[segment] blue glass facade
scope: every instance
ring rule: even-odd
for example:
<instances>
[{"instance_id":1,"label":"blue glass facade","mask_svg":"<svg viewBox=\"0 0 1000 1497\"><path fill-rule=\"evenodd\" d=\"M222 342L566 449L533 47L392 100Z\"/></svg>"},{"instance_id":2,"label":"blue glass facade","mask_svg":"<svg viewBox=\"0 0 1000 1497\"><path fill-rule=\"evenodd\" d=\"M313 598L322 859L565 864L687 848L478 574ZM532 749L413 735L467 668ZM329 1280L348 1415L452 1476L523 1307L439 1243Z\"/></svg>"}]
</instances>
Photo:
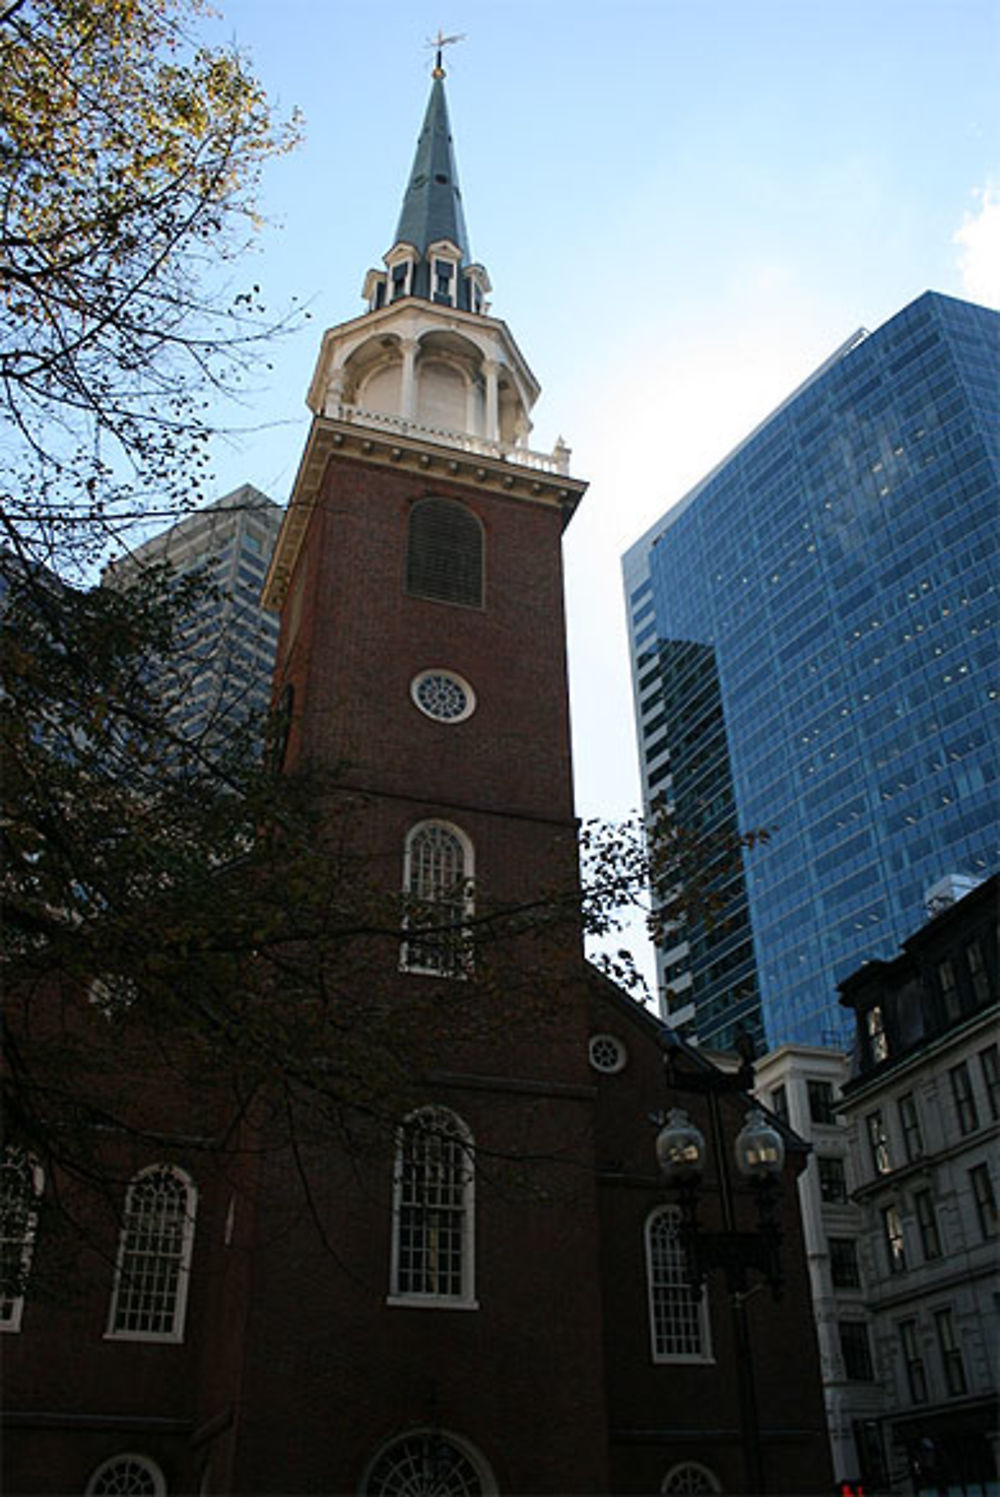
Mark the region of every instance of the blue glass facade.
<instances>
[{"instance_id":1,"label":"blue glass facade","mask_svg":"<svg viewBox=\"0 0 1000 1497\"><path fill-rule=\"evenodd\" d=\"M870 956L890 956L923 918L925 889L947 872L982 875L996 867L997 751L991 732L998 690L996 634L997 534L1000 511L1000 314L928 292L871 335L852 340L732 455L628 552L625 563L644 777L651 796L656 774L679 814L730 798L740 827L775 827L774 840L745 859L745 901L735 900L734 933L752 931L753 970L713 981L692 940L674 963L691 974L682 995L694 1030L704 1042L725 1043L736 1020L760 1005L767 1042L829 1043L845 1037L835 984ZM677 688L673 666L679 644L701 646L714 665L728 755L716 755L713 775L697 784L684 748L709 672L694 673L688 690Z\"/></svg>"}]
</instances>

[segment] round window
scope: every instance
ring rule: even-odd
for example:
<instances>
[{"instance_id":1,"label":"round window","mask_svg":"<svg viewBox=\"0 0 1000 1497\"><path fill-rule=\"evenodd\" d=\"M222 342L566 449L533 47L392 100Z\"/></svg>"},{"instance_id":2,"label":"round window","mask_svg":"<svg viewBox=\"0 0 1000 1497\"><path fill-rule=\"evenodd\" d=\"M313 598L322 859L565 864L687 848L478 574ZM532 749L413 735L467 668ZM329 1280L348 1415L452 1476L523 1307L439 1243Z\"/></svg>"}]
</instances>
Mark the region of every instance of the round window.
<instances>
[{"instance_id":1,"label":"round window","mask_svg":"<svg viewBox=\"0 0 1000 1497\"><path fill-rule=\"evenodd\" d=\"M471 686L455 673L446 670L432 669L420 673L411 684L411 696L418 708L428 716L440 722L456 723L469 717L475 709L476 699Z\"/></svg>"},{"instance_id":2,"label":"round window","mask_svg":"<svg viewBox=\"0 0 1000 1497\"><path fill-rule=\"evenodd\" d=\"M591 1037L589 1044L589 1058L593 1069L606 1073L615 1073L623 1069L627 1061L627 1053L625 1045L617 1038L608 1034L598 1034Z\"/></svg>"}]
</instances>

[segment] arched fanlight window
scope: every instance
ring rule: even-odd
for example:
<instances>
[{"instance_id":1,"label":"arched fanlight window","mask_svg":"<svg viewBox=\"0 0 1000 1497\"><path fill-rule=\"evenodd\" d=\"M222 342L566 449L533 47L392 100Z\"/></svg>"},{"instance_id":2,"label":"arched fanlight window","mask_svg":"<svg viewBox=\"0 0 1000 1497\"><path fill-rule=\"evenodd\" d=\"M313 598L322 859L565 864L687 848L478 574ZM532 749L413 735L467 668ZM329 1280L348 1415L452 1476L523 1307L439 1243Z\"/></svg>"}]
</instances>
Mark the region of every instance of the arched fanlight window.
<instances>
[{"instance_id":1,"label":"arched fanlight window","mask_svg":"<svg viewBox=\"0 0 1000 1497\"><path fill-rule=\"evenodd\" d=\"M163 1473L157 1465L145 1456L133 1453L124 1453L107 1459L94 1471L87 1484L85 1497L165 1497L167 1488Z\"/></svg>"},{"instance_id":2,"label":"arched fanlight window","mask_svg":"<svg viewBox=\"0 0 1000 1497\"><path fill-rule=\"evenodd\" d=\"M480 608L483 604L484 554L483 529L478 517L464 504L444 498L428 498L415 503L409 514L407 542L406 591L414 596Z\"/></svg>"},{"instance_id":3,"label":"arched fanlight window","mask_svg":"<svg viewBox=\"0 0 1000 1497\"><path fill-rule=\"evenodd\" d=\"M416 824L407 835L404 862L404 919L409 933L402 947L401 964L405 970L458 978L469 974L472 953L468 924L473 912L473 848L465 834L449 823L430 821Z\"/></svg>"},{"instance_id":4,"label":"arched fanlight window","mask_svg":"<svg viewBox=\"0 0 1000 1497\"><path fill-rule=\"evenodd\" d=\"M413 1113L403 1124L398 1132L393 1184L393 1220L390 1301L474 1307L474 1187L473 1138L463 1121L448 1109L427 1107Z\"/></svg>"},{"instance_id":5,"label":"arched fanlight window","mask_svg":"<svg viewBox=\"0 0 1000 1497\"><path fill-rule=\"evenodd\" d=\"M18 1331L21 1325L25 1289L30 1267L38 1221L38 1205L43 1189L43 1171L24 1151L12 1148L5 1152L0 1163L0 1330Z\"/></svg>"},{"instance_id":6,"label":"arched fanlight window","mask_svg":"<svg viewBox=\"0 0 1000 1497\"><path fill-rule=\"evenodd\" d=\"M722 1488L717 1478L710 1469L699 1462L687 1461L676 1464L667 1472L660 1489L662 1494L717 1494L722 1492Z\"/></svg>"},{"instance_id":7,"label":"arched fanlight window","mask_svg":"<svg viewBox=\"0 0 1000 1497\"><path fill-rule=\"evenodd\" d=\"M711 1360L706 1294L703 1290L699 1298L692 1298L683 1247L680 1236L681 1214L679 1207L667 1205L652 1212L646 1223L647 1277L652 1355L654 1362L685 1362Z\"/></svg>"},{"instance_id":8,"label":"arched fanlight window","mask_svg":"<svg viewBox=\"0 0 1000 1497\"><path fill-rule=\"evenodd\" d=\"M370 1464L361 1484L362 1497L490 1497L497 1492L496 1483L485 1460L470 1443L453 1434L433 1429L417 1429L393 1440L379 1451Z\"/></svg>"},{"instance_id":9,"label":"arched fanlight window","mask_svg":"<svg viewBox=\"0 0 1000 1497\"><path fill-rule=\"evenodd\" d=\"M196 1189L187 1174L174 1167L161 1164L146 1168L131 1181L127 1192L107 1334L110 1338L178 1341L182 1339L193 1240L196 1202Z\"/></svg>"}]
</instances>

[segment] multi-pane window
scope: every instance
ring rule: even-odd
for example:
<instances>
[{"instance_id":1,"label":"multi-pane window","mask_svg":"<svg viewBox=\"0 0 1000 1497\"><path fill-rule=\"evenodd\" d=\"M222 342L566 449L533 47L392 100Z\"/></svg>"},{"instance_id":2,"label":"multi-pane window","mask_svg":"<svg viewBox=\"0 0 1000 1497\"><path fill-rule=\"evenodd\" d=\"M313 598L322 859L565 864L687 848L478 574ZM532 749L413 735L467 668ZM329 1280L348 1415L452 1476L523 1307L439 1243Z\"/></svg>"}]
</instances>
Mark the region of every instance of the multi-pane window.
<instances>
[{"instance_id":1,"label":"multi-pane window","mask_svg":"<svg viewBox=\"0 0 1000 1497\"><path fill-rule=\"evenodd\" d=\"M394 1440L376 1456L364 1478L361 1489L363 1497L482 1497L486 1492L496 1490L491 1480L488 1484L480 1462L470 1448L458 1444L454 1437L448 1439L437 1429L424 1429L410 1432Z\"/></svg>"},{"instance_id":2,"label":"multi-pane window","mask_svg":"<svg viewBox=\"0 0 1000 1497\"><path fill-rule=\"evenodd\" d=\"M913 1203L921 1241L923 1256L927 1261L941 1257L941 1246L936 1214L932 1193L928 1188L914 1192Z\"/></svg>"},{"instance_id":3,"label":"multi-pane window","mask_svg":"<svg viewBox=\"0 0 1000 1497\"><path fill-rule=\"evenodd\" d=\"M807 1083L808 1101L811 1121L815 1124L829 1125L835 1123L834 1093L832 1083L822 1080L810 1079Z\"/></svg>"},{"instance_id":4,"label":"multi-pane window","mask_svg":"<svg viewBox=\"0 0 1000 1497\"><path fill-rule=\"evenodd\" d=\"M980 1052L980 1062L983 1081L992 1120L1000 1119L1000 1048L994 1042Z\"/></svg>"},{"instance_id":5,"label":"multi-pane window","mask_svg":"<svg viewBox=\"0 0 1000 1497\"><path fill-rule=\"evenodd\" d=\"M900 1336L911 1402L922 1403L927 1401L927 1384L924 1364L919 1341L917 1324L915 1320L907 1320L900 1324Z\"/></svg>"},{"instance_id":6,"label":"multi-pane window","mask_svg":"<svg viewBox=\"0 0 1000 1497\"><path fill-rule=\"evenodd\" d=\"M472 1138L461 1119L446 1109L425 1108L410 1116L399 1131L394 1177L394 1209L391 1282L391 1298L472 1304L474 1300L474 1184Z\"/></svg>"},{"instance_id":7,"label":"multi-pane window","mask_svg":"<svg viewBox=\"0 0 1000 1497\"><path fill-rule=\"evenodd\" d=\"M879 1005L874 1005L867 1013L865 1017L870 1057L873 1064L877 1064L886 1059L889 1053L888 1041L885 1028L882 1010Z\"/></svg>"},{"instance_id":8,"label":"multi-pane window","mask_svg":"<svg viewBox=\"0 0 1000 1497\"><path fill-rule=\"evenodd\" d=\"M853 1238L832 1237L828 1239L832 1282L835 1288L852 1288L860 1286L860 1276L856 1244Z\"/></svg>"},{"instance_id":9,"label":"multi-pane window","mask_svg":"<svg viewBox=\"0 0 1000 1497\"><path fill-rule=\"evenodd\" d=\"M718 1494L723 1490L713 1471L699 1462L683 1461L670 1468L664 1477L658 1491L666 1497L675 1497L675 1494L684 1494L684 1497L708 1497L708 1494Z\"/></svg>"},{"instance_id":10,"label":"multi-pane window","mask_svg":"<svg viewBox=\"0 0 1000 1497\"><path fill-rule=\"evenodd\" d=\"M921 1126L915 1098L912 1093L907 1093L899 1097L898 1110L906 1157L908 1162L914 1162L923 1156L924 1149Z\"/></svg>"},{"instance_id":11,"label":"multi-pane window","mask_svg":"<svg viewBox=\"0 0 1000 1497\"><path fill-rule=\"evenodd\" d=\"M0 1330L15 1331L20 1329L23 1308L25 1287L29 1271L37 1226L39 1200L42 1190L42 1171L25 1153L10 1148L3 1156L0 1166Z\"/></svg>"},{"instance_id":12,"label":"multi-pane window","mask_svg":"<svg viewBox=\"0 0 1000 1497\"><path fill-rule=\"evenodd\" d=\"M979 940L971 940L965 948L966 964L976 1005L986 1003L991 997L989 973L985 962L982 944Z\"/></svg>"},{"instance_id":13,"label":"multi-pane window","mask_svg":"<svg viewBox=\"0 0 1000 1497\"><path fill-rule=\"evenodd\" d=\"M963 1061L949 1071L952 1092L957 1114L960 1132L965 1135L975 1131L980 1124L967 1063Z\"/></svg>"},{"instance_id":14,"label":"multi-pane window","mask_svg":"<svg viewBox=\"0 0 1000 1497\"><path fill-rule=\"evenodd\" d=\"M86 1487L86 1497L165 1497L166 1483L160 1468L152 1461L141 1455L130 1453L115 1456L103 1462L93 1473Z\"/></svg>"},{"instance_id":15,"label":"multi-pane window","mask_svg":"<svg viewBox=\"0 0 1000 1497\"><path fill-rule=\"evenodd\" d=\"M654 1362L707 1360L710 1355L706 1296L704 1290L698 1299L692 1296L687 1264L681 1234L681 1212L679 1207L670 1205L657 1208L646 1221L647 1276L652 1354Z\"/></svg>"},{"instance_id":16,"label":"multi-pane window","mask_svg":"<svg viewBox=\"0 0 1000 1497\"><path fill-rule=\"evenodd\" d=\"M883 1233L889 1270L893 1274L904 1272L906 1267L905 1243L901 1215L897 1206L893 1205L882 1210Z\"/></svg>"},{"instance_id":17,"label":"multi-pane window","mask_svg":"<svg viewBox=\"0 0 1000 1497\"><path fill-rule=\"evenodd\" d=\"M407 538L406 591L415 596L480 608L483 602L483 530L477 516L464 504L449 499L429 498L417 502L410 511Z\"/></svg>"},{"instance_id":18,"label":"multi-pane window","mask_svg":"<svg viewBox=\"0 0 1000 1497\"><path fill-rule=\"evenodd\" d=\"M862 1321L840 1321L838 1326L840 1343L845 1373L848 1379L860 1381L872 1381L874 1377L867 1324Z\"/></svg>"},{"instance_id":19,"label":"multi-pane window","mask_svg":"<svg viewBox=\"0 0 1000 1497\"><path fill-rule=\"evenodd\" d=\"M817 1162L821 1200L828 1204L841 1204L847 1201L846 1173L843 1159L836 1156L826 1156L820 1155Z\"/></svg>"},{"instance_id":20,"label":"multi-pane window","mask_svg":"<svg viewBox=\"0 0 1000 1497\"><path fill-rule=\"evenodd\" d=\"M945 1382L949 1396L960 1396L967 1392L967 1385L961 1348L956 1334L952 1309L946 1308L936 1311L934 1317Z\"/></svg>"},{"instance_id":21,"label":"multi-pane window","mask_svg":"<svg viewBox=\"0 0 1000 1497\"><path fill-rule=\"evenodd\" d=\"M771 1109L778 1118L787 1123L789 1118L787 1091L785 1085L780 1085L772 1089L770 1096Z\"/></svg>"},{"instance_id":22,"label":"multi-pane window","mask_svg":"<svg viewBox=\"0 0 1000 1497\"><path fill-rule=\"evenodd\" d=\"M179 1340L182 1336L193 1238L196 1197L195 1188L187 1175L172 1166L156 1165L141 1172L132 1181L127 1192L107 1334L117 1338Z\"/></svg>"},{"instance_id":23,"label":"multi-pane window","mask_svg":"<svg viewBox=\"0 0 1000 1497\"><path fill-rule=\"evenodd\" d=\"M952 960L942 960L937 966L938 984L946 1016L950 1019L958 1018L959 1011L959 1001L955 969Z\"/></svg>"},{"instance_id":24,"label":"multi-pane window","mask_svg":"<svg viewBox=\"0 0 1000 1497\"><path fill-rule=\"evenodd\" d=\"M968 1172L977 1211L977 1215L981 1233L984 1239L990 1239L998 1236L998 1215L997 1204L988 1165L984 1163L975 1167Z\"/></svg>"},{"instance_id":25,"label":"multi-pane window","mask_svg":"<svg viewBox=\"0 0 1000 1497\"><path fill-rule=\"evenodd\" d=\"M876 1174L885 1174L891 1172L891 1162L887 1135L882 1110L877 1110L867 1116L866 1125L872 1162Z\"/></svg>"},{"instance_id":26,"label":"multi-pane window","mask_svg":"<svg viewBox=\"0 0 1000 1497\"><path fill-rule=\"evenodd\" d=\"M406 842L404 874L405 907L404 918L408 933L401 955L401 965L407 970L452 977L466 976L471 964L471 947L468 922L472 914L472 847L465 835L447 823L423 822L411 829Z\"/></svg>"}]
</instances>

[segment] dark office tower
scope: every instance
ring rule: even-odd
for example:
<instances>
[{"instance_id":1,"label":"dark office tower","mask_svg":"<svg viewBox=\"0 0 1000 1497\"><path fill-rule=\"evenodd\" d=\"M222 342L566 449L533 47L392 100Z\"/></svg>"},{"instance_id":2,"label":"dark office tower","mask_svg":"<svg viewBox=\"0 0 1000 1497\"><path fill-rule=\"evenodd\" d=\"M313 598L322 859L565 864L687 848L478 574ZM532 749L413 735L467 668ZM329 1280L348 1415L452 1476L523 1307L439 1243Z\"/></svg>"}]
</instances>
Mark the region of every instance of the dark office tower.
<instances>
[{"instance_id":1,"label":"dark office tower","mask_svg":"<svg viewBox=\"0 0 1000 1497\"><path fill-rule=\"evenodd\" d=\"M722 1044L759 1009L769 1044L843 1039L835 984L869 956L888 956L923 917L924 891L946 873L981 877L996 864L996 750L987 721L996 697L996 536L1000 494L1000 314L928 292L874 333L852 337L746 441L630 549L624 561L642 767L648 801L661 792L680 817L705 825L731 814L743 829L775 827L771 842L746 856L743 886L730 888L730 917L706 941L686 929L660 958L667 1018L710 1044Z\"/></svg>"}]
</instances>

